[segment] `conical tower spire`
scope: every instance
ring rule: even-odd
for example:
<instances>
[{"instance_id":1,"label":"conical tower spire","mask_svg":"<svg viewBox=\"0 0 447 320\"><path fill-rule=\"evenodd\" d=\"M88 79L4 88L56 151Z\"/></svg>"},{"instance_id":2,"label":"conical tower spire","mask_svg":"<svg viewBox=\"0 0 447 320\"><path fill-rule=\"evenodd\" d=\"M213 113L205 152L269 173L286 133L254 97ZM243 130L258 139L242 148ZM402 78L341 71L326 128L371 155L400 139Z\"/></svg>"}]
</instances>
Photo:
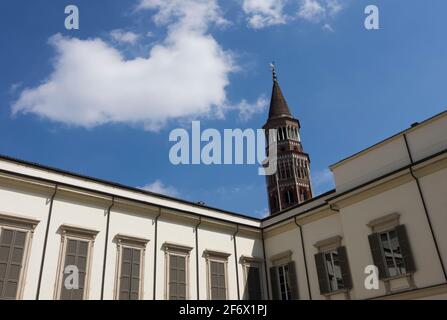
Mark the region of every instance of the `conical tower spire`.
<instances>
[{"instance_id":1,"label":"conical tower spire","mask_svg":"<svg viewBox=\"0 0 447 320\"><path fill-rule=\"evenodd\" d=\"M277 75L275 63L271 63L270 67L271 67L273 79L273 86L271 100L270 104L269 119L281 117L290 117L292 116L286 101L282 93L281 89L279 85Z\"/></svg>"}]
</instances>

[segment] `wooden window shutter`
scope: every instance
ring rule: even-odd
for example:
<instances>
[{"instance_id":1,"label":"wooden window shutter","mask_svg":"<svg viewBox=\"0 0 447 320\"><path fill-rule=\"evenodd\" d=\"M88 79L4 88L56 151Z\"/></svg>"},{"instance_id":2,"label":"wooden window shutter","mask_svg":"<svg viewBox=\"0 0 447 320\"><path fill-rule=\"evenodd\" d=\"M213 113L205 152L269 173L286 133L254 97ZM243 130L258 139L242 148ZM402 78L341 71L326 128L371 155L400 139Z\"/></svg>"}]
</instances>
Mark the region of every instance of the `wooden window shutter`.
<instances>
[{"instance_id":1,"label":"wooden window shutter","mask_svg":"<svg viewBox=\"0 0 447 320\"><path fill-rule=\"evenodd\" d=\"M415 272L416 270L414 259L409 241L405 225L400 225L395 228L398 237L401 253L402 254L405 266L406 272L409 273Z\"/></svg>"},{"instance_id":2,"label":"wooden window shutter","mask_svg":"<svg viewBox=\"0 0 447 320\"><path fill-rule=\"evenodd\" d=\"M2 232L0 240L0 300L5 299L16 299L18 290L18 286L22 270L23 254L24 256L26 237L26 232L4 229Z\"/></svg>"},{"instance_id":3,"label":"wooden window shutter","mask_svg":"<svg viewBox=\"0 0 447 320\"><path fill-rule=\"evenodd\" d=\"M120 284L120 288L119 299L122 300L129 300L130 293L131 287L131 261L132 253L130 248L123 248L122 250L121 267Z\"/></svg>"},{"instance_id":4,"label":"wooden window shutter","mask_svg":"<svg viewBox=\"0 0 447 320\"><path fill-rule=\"evenodd\" d=\"M211 261L210 265L211 277L211 296L212 300L226 300L226 285L225 264L222 262L217 262Z\"/></svg>"},{"instance_id":5,"label":"wooden window shutter","mask_svg":"<svg viewBox=\"0 0 447 320\"><path fill-rule=\"evenodd\" d=\"M378 268L379 274L379 279L384 279L387 277L387 273L386 269L382 250L381 246L380 237L378 233L374 233L368 236L368 237L372 256L374 265Z\"/></svg>"},{"instance_id":6,"label":"wooden window shutter","mask_svg":"<svg viewBox=\"0 0 447 320\"><path fill-rule=\"evenodd\" d=\"M318 279L319 284L320 292L322 295L326 294L330 292L330 287L329 285L325 263L324 253L319 253L314 255Z\"/></svg>"},{"instance_id":7,"label":"wooden window shutter","mask_svg":"<svg viewBox=\"0 0 447 320\"><path fill-rule=\"evenodd\" d=\"M131 279L131 283L130 300L137 300L139 299L140 285L140 276L141 250L137 249L133 248L135 249L132 249L132 266Z\"/></svg>"},{"instance_id":8,"label":"wooden window shutter","mask_svg":"<svg viewBox=\"0 0 447 320\"><path fill-rule=\"evenodd\" d=\"M347 252L346 247L342 246L337 249L337 250L340 267L342 275L343 283L344 288L350 289L353 287L352 280L349 263L347 255Z\"/></svg>"},{"instance_id":9,"label":"wooden window shutter","mask_svg":"<svg viewBox=\"0 0 447 320\"><path fill-rule=\"evenodd\" d=\"M277 272L277 268L275 267L271 267L270 270L270 278L272 290L272 296L273 300L280 300L279 289L279 284Z\"/></svg>"},{"instance_id":10,"label":"wooden window shutter","mask_svg":"<svg viewBox=\"0 0 447 320\"><path fill-rule=\"evenodd\" d=\"M170 261L169 287L169 299L174 300L186 300L186 258L184 257L174 255L170 255L169 259Z\"/></svg>"},{"instance_id":11,"label":"wooden window shutter","mask_svg":"<svg viewBox=\"0 0 447 320\"><path fill-rule=\"evenodd\" d=\"M247 281L248 299L253 300L260 300L262 299L262 295L260 277L260 271L258 267L254 267L250 266L246 268L248 272L247 275Z\"/></svg>"},{"instance_id":12,"label":"wooden window shutter","mask_svg":"<svg viewBox=\"0 0 447 320\"><path fill-rule=\"evenodd\" d=\"M124 246L122 250L121 267L120 283L119 294L119 300L139 300L140 276L141 250L125 247Z\"/></svg>"},{"instance_id":13,"label":"wooden window shutter","mask_svg":"<svg viewBox=\"0 0 447 320\"><path fill-rule=\"evenodd\" d=\"M88 254L88 249L89 243L86 241L68 239L65 257L65 261L64 268L62 271L63 275L62 281L61 298L63 300L82 300L84 297L84 291L86 275ZM79 281L78 285L78 289L67 289L65 285L66 278L72 275L71 273L65 273L65 271L68 266L76 266L78 269Z\"/></svg>"},{"instance_id":14,"label":"wooden window shutter","mask_svg":"<svg viewBox=\"0 0 447 320\"><path fill-rule=\"evenodd\" d=\"M294 261L291 261L288 265L288 275L289 285L291 293L291 300L298 300L298 286L297 281L296 266Z\"/></svg>"}]
</instances>

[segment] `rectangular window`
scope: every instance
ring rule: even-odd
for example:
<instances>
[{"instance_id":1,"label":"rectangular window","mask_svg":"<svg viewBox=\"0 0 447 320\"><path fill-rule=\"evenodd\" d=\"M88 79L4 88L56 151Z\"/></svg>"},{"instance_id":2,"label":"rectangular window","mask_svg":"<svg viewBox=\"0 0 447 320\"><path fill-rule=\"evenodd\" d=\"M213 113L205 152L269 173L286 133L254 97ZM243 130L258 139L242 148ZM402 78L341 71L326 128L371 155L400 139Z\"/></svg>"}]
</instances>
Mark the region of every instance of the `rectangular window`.
<instances>
[{"instance_id":1,"label":"rectangular window","mask_svg":"<svg viewBox=\"0 0 447 320\"><path fill-rule=\"evenodd\" d=\"M336 291L344 288L341 266L340 265L338 253L337 251L330 251L325 253L324 252L324 256L326 265L326 270L328 278L330 291Z\"/></svg>"},{"instance_id":2,"label":"rectangular window","mask_svg":"<svg viewBox=\"0 0 447 320\"><path fill-rule=\"evenodd\" d=\"M385 261L385 266L387 270L387 275L390 277L406 274L405 264L401 250L398 237L396 230L389 231L380 233L380 241Z\"/></svg>"},{"instance_id":3,"label":"rectangular window","mask_svg":"<svg viewBox=\"0 0 447 320\"><path fill-rule=\"evenodd\" d=\"M247 281L248 299L251 300L261 300L262 298L261 280L260 275L260 271L259 267L253 266L248 266L246 267L247 277Z\"/></svg>"},{"instance_id":4,"label":"rectangular window","mask_svg":"<svg viewBox=\"0 0 447 320\"><path fill-rule=\"evenodd\" d=\"M84 292L86 279L89 248L89 241L77 240L68 238L67 243L62 281L62 286L60 300L80 300L84 299ZM73 270L77 270L78 274L78 281L77 288L71 288L71 280L66 278L73 276ZM70 284L68 287L66 283Z\"/></svg>"},{"instance_id":5,"label":"rectangular window","mask_svg":"<svg viewBox=\"0 0 447 320\"><path fill-rule=\"evenodd\" d=\"M132 235L117 234L114 238L114 240L117 244L117 264L115 280L114 300L139 300L144 299L142 287L144 282L144 264L146 252L146 247L149 240L132 236Z\"/></svg>"},{"instance_id":6,"label":"rectangular window","mask_svg":"<svg viewBox=\"0 0 447 320\"><path fill-rule=\"evenodd\" d=\"M280 290L281 300L291 300L291 293L289 279L289 266L287 265L283 265L278 267L278 272L279 284Z\"/></svg>"},{"instance_id":7,"label":"rectangular window","mask_svg":"<svg viewBox=\"0 0 447 320\"><path fill-rule=\"evenodd\" d=\"M169 257L169 300L186 300L187 295L186 270L186 257L172 254Z\"/></svg>"},{"instance_id":8,"label":"rectangular window","mask_svg":"<svg viewBox=\"0 0 447 320\"><path fill-rule=\"evenodd\" d=\"M141 250L139 249L127 247L123 247L122 249L121 270L119 292L119 300L138 300L139 298L141 278L140 272L141 268Z\"/></svg>"},{"instance_id":9,"label":"rectangular window","mask_svg":"<svg viewBox=\"0 0 447 320\"><path fill-rule=\"evenodd\" d=\"M211 300L226 300L226 279L225 264L224 262L210 261L211 291Z\"/></svg>"},{"instance_id":10,"label":"rectangular window","mask_svg":"<svg viewBox=\"0 0 447 320\"><path fill-rule=\"evenodd\" d=\"M85 229L80 227L69 225L61 225L58 231L61 235L61 246L58 271L56 282L56 289L54 295L54 299L69 300L81 300L88 299L89 289L89 280L94 240L99 231Z\"/></svg>"},{"instance_id":11,"label":"rectangular window","mask_svg":"<svg viewBox=\"0 0 447 320\"><path fill-rule=\"evenodd\" d=\"M5 299L16 299L19 287L19 284L22 273L26 239L27 233L23 231L4 229L0 229L1 234L0 235L0 300Z\"/></svg>"}]
</instances>

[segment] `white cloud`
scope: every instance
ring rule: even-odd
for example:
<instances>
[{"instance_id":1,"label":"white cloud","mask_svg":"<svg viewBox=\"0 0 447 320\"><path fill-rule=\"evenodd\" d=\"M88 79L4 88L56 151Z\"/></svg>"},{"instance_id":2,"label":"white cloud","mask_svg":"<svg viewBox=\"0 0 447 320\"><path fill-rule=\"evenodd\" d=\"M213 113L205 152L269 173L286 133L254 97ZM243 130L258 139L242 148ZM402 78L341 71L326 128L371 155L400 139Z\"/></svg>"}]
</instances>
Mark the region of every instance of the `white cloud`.
<instances>
[{"instance_id":1,"label":"white cloud","mask_svg":"<svg viewBox=\"0 0 447 320\"><path fill-rule=\"evenodd\" d=\"M298 15L299 17L312 22L317 22L321 20L325 15L326 10L321 3L317 0L301 0L300 9L299 7Z\"/></svg>"},{"instance_id":2,"label":"white cloud","mask_svg":"<svg viewBox=\"0 0 447 320\"><path fill-rule=\"evenodd\" d=\"M338 14L343 8L339 0L299 0L300 2L298 13L298 17L308 21L316 23L325 20L332 18Z\"/></svg>"},{"instance_id":3,"label":"white cloud","mask_svg":"<svg viewBox=\"0 0 447 320\"><path fill-rule=\"evenodd\" d=\"M209 33L208 28L213 23L224 24L225 20L221 16L217 2L213 0L143 0L138 8L157 10L154 17L157 24L162 25L168 24L168 33L164 41L152 47L147 56L126 60L122 53L99 38L83 40L56 35L50 39L50 43L55 49L54 70L41 85L22 91L19 98L12 106L13 113L32 113L51 120L82 127L92 127L107 123L118 123L143 124L147 130L159 130L168 120L211 115L215 109L222 109L227 104L226 89L229 83L229 74L236 69L234 60L231 52L225 51Z\"/></svg>"},{"instance_id":4,"label":"white cloud","mask_svg":"<svg viewBox=\"0 0 447 320\"><path fill-rule=\"evenodd\" d=\"M327 23L323 25L322 29L326 31L333 32L335 31L331 25Z\"/></svg>"},{"instance_id":5,"label":"white cloud","mask_svg":"<svg viewBox=\"0 0 447 320\"><path fill-rule=\"evenodd\" d=\"M256 216L262 219L267 217L270 216L270 210L268 208L264 208L261 210L256 210L255 213Z\"/></svg>"},{"instance_id":6,"label":"white cloud","mask_svg":"<svg viewBox=\"0 0 447 320\"><path fill-rule=\"evenodd\" d=\"M343 7L339 1L337 0L327 0L327 11L329 15L334 16L340 12L343 8Z\"/></svg>"},{"instance_id":7,"label":"white cloud","mask_svg":"<svg viewBox=\"0 0 447 320\"><path fill-rule=\"evenodd\" d=\"M312 172L312 184L315 190L313 191L315 192L314 196L315 196L329 190L332 187L334 183L333 176L332 172L328 169L323 169L323 170Z\"/></svg>"},{"instance_id":8,"label":"white cloud","mask_svg":"<svg viewBox=\"0 0 447 320\"><path fill-rule=\"evenodd\" d=\"M156 181L152 183L140 188L141 189L155 193L169 196L174 197L178 197L180 196L180 192L175 188L171 186L166 186L162 181L158 180L156 180Z\"/></svg>"},{"instance_id":9,"label":"white cloud","mask_svg":"<svg viewBox=\"0 0 447 320\"><path fill-rule=\"evenodd\" d=\"M253 115L264 112L268 106L269 102L267 98L263 95L261 95L254 103L250 103L245 100L245 99L238 103L238 104L230 106L225 107L229 110L233 109L237 110L239 113L239 119L244 122L248 121Z\"/></svg>"},{"instance_id":10,"label":"white cloud","mask_svg":"<svg viewBox=\"0 0 447 320\"><path fill-rule=\"evenodd\" d=\"M343 8L339 0L242 0L243 11L247 15L248 25L255 29L259 29L274 25L284 24L297 19L301 19L315 23L327 21L327 20L336 16ZM297 15L287 15L286 12L289 12L297 10Z\"/></svg>"},{"instance_id":11,"label":"white cloud","mask_svg":"<svg viewBox=\"0 0 447 320\"><path fill-rule=\"evenodd\" d=\"M286 0L243 0L243 7L244 13L248 16L247 18L249 26L255 29L265 28L264 27L286 23L286 17L283 11Z\"/></svg>"},{"instance_id":12,"label":"white cloud","mask_svg":"<svg viewBox=\"0 0 447 320\"><path fill-rule=\"evenodd\" d=\"M117 29L110 32L112 39L120 43L133 44L138 40L140 36L138 34L128 31L127 32L120 29Z\"/></svg>"}]
</instances>

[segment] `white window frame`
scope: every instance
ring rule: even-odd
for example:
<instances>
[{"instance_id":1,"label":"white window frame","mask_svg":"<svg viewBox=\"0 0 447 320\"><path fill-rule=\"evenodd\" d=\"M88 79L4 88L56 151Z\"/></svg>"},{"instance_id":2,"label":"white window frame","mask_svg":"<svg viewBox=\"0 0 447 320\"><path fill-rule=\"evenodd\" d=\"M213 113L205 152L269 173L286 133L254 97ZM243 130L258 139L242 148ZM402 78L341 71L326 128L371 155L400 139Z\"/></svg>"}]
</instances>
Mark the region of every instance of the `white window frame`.
<instances>
[{"instance_id":1,"label":"white window frame","mask_svg":"<svg viewBox=\"0 0 447 320\"><path fill-rule=\"evenodd\" d=\"M284 274L284 283L291 293L290 284L287 282L289 282L288 277L289 272L288 265L290 264L281 264L276 267L277 276L278 280L279 292L281 299L281 300L286 301L292 300L290 299L292 298L288 296L288 292L287 289L285 293L286 295L286 300L285 300L281 297L283 296L282 291L280 277L280 269L282 269ZM287 274L286 276L285 269L287 266Z\"/></svg>"},{"instance_id":2,"label":"white window frame","mask_svg":"<svg viewBox=\"0 0 447 320\"><path fill-rule=\"evenodd\" d=\"M331 259L331 263L333 270L335 270L334 265L335 267L334 258L334 254L336 254L338 258L338 253L337 249L331 249L333 250L329 250L322 252L323 254L325 266L326 276L328 278L329 290L332 292L330 293L338 292L346 289L344 287L344 282L343 284L343 288L339 288L338 285L338 281L336 285L337 286L336 288L332 288L332 283L330 280L329 275L329 271L327 268L327 263L326 265L327 260L326 259L326 255L329 254ZM341 274L341 279L343 283L343 278Z\"/></svg>"},{"instance_id":3,"label":"white window frame","mask_svg":"<svg viewBox=\"0 0 447 320\"><path fill-rule=\"evenodd\" d=\"M178 244L165 242L162 247L165 253L165 300L169 300L170 298L169 286L170 278L170 256L179 256L185 258L185 275L186 291L186 295L185 299L189 300L191 296L190 293L190 253L193 248L191 247Z\"/></svg>"},{"instance_id":4,"label":"white window frame","mask_svg":"<svg viewBox=\"0 0 447 320\"><path fill-rule=\"evenodd\" d=\"M138 294L138 300L144 300L144 277L145 261L146 249L149 239L139 238L132 236L121 234L117 234L114 238L117 248L115 279L114 294L114 300L119 300L120 288L120 283L122 263L123 248L135 249L140 250L140 278Z\"/></svg>"},{"instance_id":5,"label":"white window frame","mask_svg":"<svg viewBox=\"0 0 447 320\"><path fill-rule=\"evenodd\" d=\"M206 260L207 278L207 299L210 300L212 299L211 284L211 262L224 263L225 281L226 291L226 300L229 300L229 293L228 270L228 258L232 255L227 253L218 251L210 250L205 250L203 255Z\"/></svg>"},{"instance_id":6,"label":"white window frame","mask_svg":"<svg viewBox=\"0 0 447 320\"><path fill-rule=\"evenodd\" d=\"M283 268L292 262L292 256L293 252L291 250L287 250L289 251L282 252L275 255L270 258L273 267L275 267L275 271L277 276L278 281L277 286L278 284L278 290L281 300L282 300L281 286L280 281L279 272L279 268ZM285 280L288 281L288 279Z\"/></svg>"},{"instance_id":7,"label":"white window frame","mask_svg":"<svg viewBox=\"0 0 447 320\"><path fill-rule=\"evenodd\" d=\"M384 247L382 239L382 234L386 234L387 239L386 241L390 247L390 249L392 244L391 241L390 233L394 231L395 233L396 239L398 242L400 248L399 238L396 231L395 232L395 227L390 229L378 232L379 239L380 243L380 247L382 251L382 255L384 260L384 265L386 269L387 277L392 279L393 278L397 278L405 276L409 275L407 273L405 263L404 264L405 273L402 273L401 268L399 268L396 261L396 257L394 251L391 252L392 256L391 255L393 262L393 268L397 270L398 274L394 275L390 275L390 269L386 261L386 256Z\"/></svg>"},{"instance_id":8,"label":"white window frame","mask_svg":"<svg viewBox=\"0 0 447 320\"><path fill-rule=\"evenodd\" d=\"M242 256L240 260L241 263L243 267L244 287L247 287L248 281L248 268L253 267L258 268L259 270L260 281L261 295L261 300L265 300L264 279L262 275L264 270L263 269L263 264L264 260L260 258L254 257ZM250 297L248 295L248 291L247 289L245 293L244 291L244 295L243 299L247 301Z\"/></svg>"},{"instance_id":9,"label":"white window frame","mask_svg":"<svg viewBox=\"0 0 447 320\"><path fill-rule=\"evenodd\" d=\"M61 296L64 276L64 270L68 240L83 241L88 242L88 250L86 266L85 284L84 285L83 300L89 300L90 284L90 279L92 264L94 242L99 231L89 229L82 227L70 225L63 225L59 227L59 232L61 235L61 242L58 263L54 294L54 300L60 300Z\"/></svg>"},{"instance_id":10,"label":"white window frame","mask_svg":"<svg viewBox=\"0 0 447 320\"><path fill-rule=\"evenodd\" d=\"M26 278L28 269L29 258L31 250L32 241L34 234L35 229L40 221L35 219L30 218L18 215L12 215L8 213L0 212L0 237L4 230L8 230L24 232L26 233L26 236L22 261L22 267L19 278L16 297L17 300L23 300L24 286L26 282Z\"/></svg>"}]
</instances>

